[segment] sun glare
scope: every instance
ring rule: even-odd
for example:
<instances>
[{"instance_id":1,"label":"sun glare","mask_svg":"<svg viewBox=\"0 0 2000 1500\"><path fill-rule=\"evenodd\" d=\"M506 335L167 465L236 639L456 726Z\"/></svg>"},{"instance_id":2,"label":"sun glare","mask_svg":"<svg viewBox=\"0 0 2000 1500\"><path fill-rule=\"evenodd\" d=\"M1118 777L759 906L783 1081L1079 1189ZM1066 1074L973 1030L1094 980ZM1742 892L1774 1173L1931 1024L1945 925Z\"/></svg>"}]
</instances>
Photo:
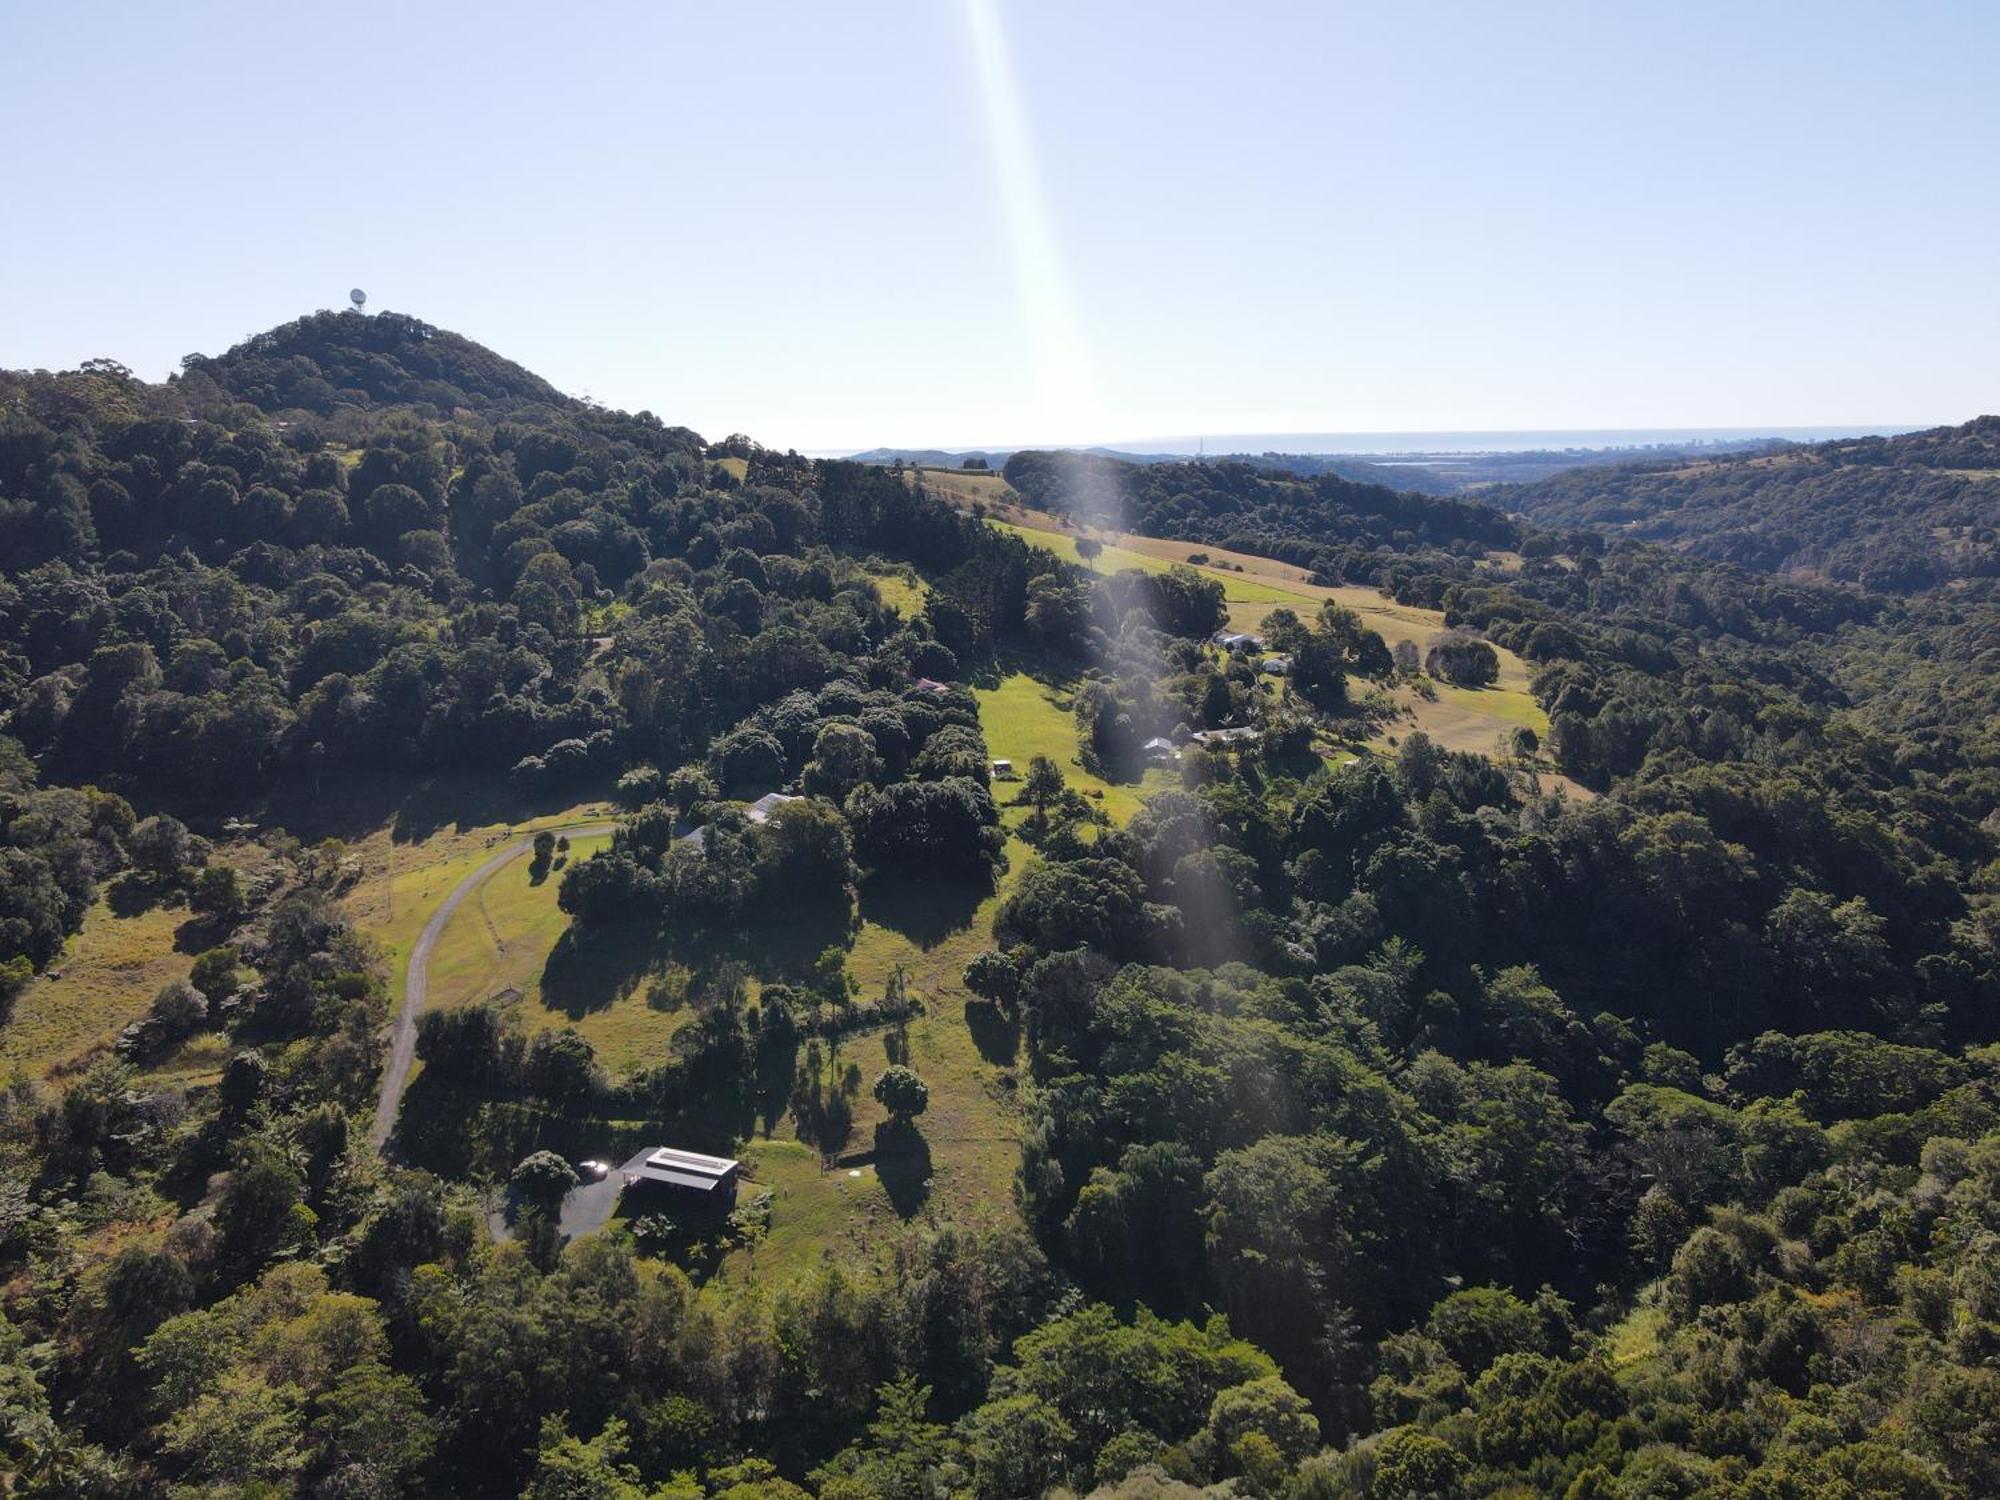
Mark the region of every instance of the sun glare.
<instances>
[{"instance_id":1,"label":"sun glare","mask_svg":"<svg viewBox=\"0 0 2000 1500\"><path fill-rule=\"evenodd\" d=\"M1040 442L1076 436L1088 440L1101 434L1101 405L1088 350L1072 300L1060 249L1050 219L1032 137L1028 128L1003 23L995 0L964 0L962 5L976 66L987 131L1005 219L1022 318L1031 347L1036 389L1023 402L1022 416L1038 429L1024 436Z\"/></svg>"}]
</instances>

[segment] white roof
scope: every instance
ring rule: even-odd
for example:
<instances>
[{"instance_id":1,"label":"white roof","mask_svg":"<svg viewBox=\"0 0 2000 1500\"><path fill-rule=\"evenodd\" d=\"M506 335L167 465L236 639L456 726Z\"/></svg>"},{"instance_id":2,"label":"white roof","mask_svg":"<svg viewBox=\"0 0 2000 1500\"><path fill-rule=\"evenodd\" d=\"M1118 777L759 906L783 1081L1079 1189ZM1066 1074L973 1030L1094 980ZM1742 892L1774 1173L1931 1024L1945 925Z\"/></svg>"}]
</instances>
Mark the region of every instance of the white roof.
<instances>
[{"instance_id":1,"label":"white roof","mask_svg":"<svg viewBox=\"0 0 2000 1500\"><path fill-rule=\"evenodd\" d=\"M721 1158L669 1147L658 1147L646 1156L647 1165L659 1168L682 1169L710 1176L720 1176L740 1165L736 1160Z\"/></svg>"},{"instance_id":2,"label":"white roof","mask_svg":"<svg viewBox=\"0 0 2000 1500\"><path fill-rule=\"evenodd\" d=\"M627 1185L642 1181L658 1182L699 1191L711 1191L728 1182L739 1168L737 1161L666 1147L661 1147L635 1157L620 1170Z\"/></svg>"},{"instance_id":3,"label":"white roof","mask_svg":"<svg viewBox=\"0 0 2000 1500\"><path fill-rule=\"evenodd\" d=\"M777 808L788 803L803 800L800 796L772 792L760 797L747 808L746 815L753 822L761 823L767 820Z\"/></svg>"}]
</instances>

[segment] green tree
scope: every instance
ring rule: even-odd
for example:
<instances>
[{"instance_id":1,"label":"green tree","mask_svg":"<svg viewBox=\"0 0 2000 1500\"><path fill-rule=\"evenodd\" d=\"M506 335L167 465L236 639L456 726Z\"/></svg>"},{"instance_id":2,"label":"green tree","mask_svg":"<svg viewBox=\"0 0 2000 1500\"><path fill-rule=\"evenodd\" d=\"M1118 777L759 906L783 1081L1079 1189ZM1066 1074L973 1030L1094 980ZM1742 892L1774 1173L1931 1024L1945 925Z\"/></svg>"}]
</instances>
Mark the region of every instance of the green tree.
<instances>
[{"instance_id":1,"label":"green tree","mask_svg":"<svg viewBox=\"0 0 2000 1500\"><path fill-rule=\"evenodd\" d=\"M684 817L698 804L714 800L720 794L716 782L699 766L680 766L667 776L664 789L667 799Z\"/></svg>"},{"instance_id":2,"label":"green tree","mask_svg":"<svg viewBox=\"0 0 2000 1500\"><path fill-rule=\"evenodd\" d=\"M344 1476L362 1493L393 1494L412 1481L430 1459L436 1445L436 1424L427 1409L422 1391L411 1378L388 1370L379 1360L366 1360L344 1369L317 1398L309 1432L325 1469Z\"/></svg>"},{"instance_id":3,"label":"green tree","mask_svg":"<svg viewBox=\"0 0 2000 1500\"><path fill-rule=\"evenodd\" d=\"M1377 1469L1372 1493L1376 1500L1459 1500L1471 1465L1463 1454L1446 1442L1410 1428L1401 1428L1385 1437L1375 1450Z\"/></svg>"},{"instance_id":4,"label":"green tree","mask_svg":"<svg viewBox=\"0 0 2000 1500\"><path fill-rule=\"evenodd\" d=\"M929 1088L914 1070L903 1064L897 1064L888 1068L877 1078L872 1091L874 1098L888 1110L893 1124L906 1127L928 1108Z\"/></svg>"},{"instance_id":5,"label":"green tree","mask_svg":"<svg viewBox=\"0 0 2000 1500\"><path fill-rule=\"evenodd\" d=\"M233 947L225 945L209 949L197 956L190 971L189 981L212 1005L235 993L240 981L237 952Z\"/></svg>"},{"instance_id":6,"label":"green tree","mask_svg":"<svg viewBox=\"0 0 2000 1500\"><path fill-rule=\"evenodd\" d=\"M195 912L225 920L231 920L241 915L246 905L246 897L238 871L233 866L212 862L196 878L190 891L189 904Z\"/></svg>"},{"instance_id":7,"label":"green tree","mask_svg":"<svg viewBox=\"0 0 2000 1500\"><path fill-rule=\"evenodd\" d=\"M1031 758L1018 799L1032 807L1037 823L1046 823L1049 808L1066 790L1067 784L1061 769L1049 756L1037 754Z\"/></svg>"},{"instance_id":8,"label":"green tree","mask_svg":"<svg viewBox=\"0 0 2000 1500\"><path fill-rule=\"evenodd\" d=\"M872 735L858 725L836 722L821 726L815 739L811 758L804 769L803 782L807 791L837 800L843 798L856 787L879 778L883 769L883 762Z\"/></svg>"},{"instance_id":9,"label":"green tree","mask_svg":"<svg viewBox=\"0 0 2000 1500\"><path fill-rule=\"evenodd\" d=\"M1285 1466L1294 1466L1319 1447L1320 1429L1308 1403L1280 1376L1272 1375L1224 1389L1215 1396L1202 1437L1218 1456L1238 1455L1246 1438L1254 1435L1267 1441Z\"/></svg>"},{"instance_id":10,"label":"green tree","mask_svg":"<svg viewBox=\"0 0 2000 1500\"><path fill-rule=\"evenodd\" d=\"M548 1417L543 1426L534 1474L523 1492L523 1500L649 1500L649 1494L637 1469L623 1461L628 1448L626 1424L613 1417L596 1438L586 1441L569 1434L562 1417Z\"/></svg>"},{"instance_id":11,"label":"green tree","mask_svg":"<svg viewBox=\"0 0 2000 1500\"><path fill-rule=\"evenodd\" d=\"M580 1180L568 1161L554 1151L538 1150L519 1162L509 1176L509 1184L524 1201L547 1210L553 1210Z\"/></svg>"}]
</instances>

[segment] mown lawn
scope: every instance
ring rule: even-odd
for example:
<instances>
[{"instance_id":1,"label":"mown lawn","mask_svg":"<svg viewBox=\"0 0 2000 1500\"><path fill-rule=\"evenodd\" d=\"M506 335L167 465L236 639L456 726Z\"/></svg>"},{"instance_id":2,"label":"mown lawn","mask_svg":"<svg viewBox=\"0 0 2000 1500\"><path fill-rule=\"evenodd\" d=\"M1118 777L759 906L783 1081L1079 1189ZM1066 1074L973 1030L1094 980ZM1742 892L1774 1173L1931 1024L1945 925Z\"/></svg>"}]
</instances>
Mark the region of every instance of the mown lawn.
<instances>
[{"instance_id":1,"label":"mown lawn","mask_svg":"<svg viewBox=\"0 0 2000 1500\"><path fill-rule=\"evenodd\" d=\"M635 975L631 984L605 1004L576 1013L551 1003L541 983L548 956L570 924L557 902L564 866L554 867L536 881L529 856L524 854L500 869L457 909L443 931L431 958L429 1004L441 1008L497 999L517 1018L528 1036L570 1025L590 1041L608 1070L619 1077L664 1060L669 1039L688 1013L656 1010L647 1001L647 975ZM610 844L609 835L572 839L568 861L584 860Z\"/></svg>"},{"instance_id":2,"label":"mown lawn","mask_svg":"<svg viewBox=\"0 0 2000 1500\"><path fill-rule=\"evenodd\" d=\"M495 822L465 827L443 826L420 840L401 841L387 825L355 842L351 851L362 872L346 898L347 909L358 927L375 938L382 948L392 998L401 1000L409 953L428 918L456 885L508 842L545 827L557 831L583 823L608 821L612 814L603 803L588 803L517 823Z\"/></svg>"},{"instance_id":3,"label":"mown lawn","mask_svg":"<svg viewBox=\"0 0 2000 1500\"><path fill-rule=\"evenodd\" d=\"M1145 793L1176 783L1171 773L1155 768L1138 784L1109 782L1085 769L1080 760L1070 691L1018 670L1008 673L995 688L975 688L983 730L993 758L1012 760L1017 777L1024 775L1031 757L1044 754L1058 765L1071 785L1122 824L1136 812ZM1005 807L1018 793L1020 782L994 782L994 798Z\"/></svg>"}]
</instances>

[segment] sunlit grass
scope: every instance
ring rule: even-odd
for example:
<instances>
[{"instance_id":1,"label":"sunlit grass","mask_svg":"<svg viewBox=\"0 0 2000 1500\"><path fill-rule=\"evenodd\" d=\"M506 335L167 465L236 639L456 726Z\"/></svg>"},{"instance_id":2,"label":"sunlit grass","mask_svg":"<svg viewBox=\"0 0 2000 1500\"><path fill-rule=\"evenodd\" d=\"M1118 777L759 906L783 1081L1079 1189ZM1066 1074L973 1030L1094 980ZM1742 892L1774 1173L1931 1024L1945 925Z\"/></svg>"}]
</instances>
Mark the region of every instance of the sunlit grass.
<instances>
[{"instance_id":1,"label":"sunlit grass","mask_svg":"<svg viewBox=\"0 0 2000 1500\"><path fill-rule=\"evenodd\" d=\"M38 1080L59 1064L73 1062L93 1048L110 1044L124 1026L144 1016L156 991L169 980L187 977L192 956L175 951L175 933L190 915L185 906L155 907L135 916L120 917L101 899L62 955L18 997L12 1019L0 1033L0 1078L17 1071Z\"/></svg>"},{"instance_id":2,"label":"sunlit grass","mask_svg":"<svg viewBox=\"0 0 2000 1500\"><path fill-rule=\"evenodd\" d=\"M551 869L542 881L534 881L530 856L524 854L497 871L453 914L433 951L429 971L430 1005L442 1008L498 999L528 1035L571 1026L589 1040L613 1077L664 1061L671 1036L687 1018L687 1012L655 1009L647 999L647 976L638 976L630 987L604 1005L576 1016L547 1002L541 979L548 957L570 924L557 902L564 865ZM572 840L568 861L584 860L610 843L608 834Z\"/></svg>"},{"instance_id":3,"label":"sunlit grass","mask_svg":"<svg viewBox=\"0 0 2000 1500\"><path fill-rule=\"evenodd\" d=\"M1652 1305L1640 1305L1610 1329L1606 1337L1607 1353L1614 1369L1623 1369L1649 1360L1660 1353L1662 1336L1669 1328L1669 1320L1663 1308Z\"/></svg>"},{"instance_id":4,"label":"sunlit grass","mask_svg":"<svg viewBox=\"0 0 2000 1500\"><path fill-rule=\"evenodd\" d=\"M1443 612L1398 603L1373 589L1350 585L1331 587L1312 583L1296 565L1219 548L1166 539L1122 536L1117 544L1106 544L1094 567L1101 573L1134 567L1157 573L1195 554L1230 567L1202 566L1196 570L1222 584L1232 630L1259 631L1275 608L1289 608L1308 622L1326 600L1353 610L1392 647L1406 640L1422 651L1431 637L1445 629ZM1467 689L1439 683L1435 700L1404 687L1394 693L1404 717L1370 741L1379 750L1414 731L1424 731L1445 748L1491 754L1514 727L1528 727L1544 737L1549 727L1546 714L1528 691L1529 668L1516 654L1496 646L1501 671L1497 685L1490 689ZM1010 519L989 522L1069 561L1079 561L1075 535L1044 514L1016 507ZM1573 795L1588 795L1583 788L1564 782Z\"/></svg>"},{"instance_id":5,"label":"sunlit grass","mask_svg":"<svg viewBox=\"0 0 2000 1500\"><path fill-rule=\"evenodd\" d=\"M993 915L1035 854L1020 838L1009 838L1007 867L990 891L971 899L946 887L929 887L913 920L892 927L865 914L848 957L849 971L867 998L878 994L899 966L925 1009L908 1027L911 1063L930 1086L932 1099L919 1124L931 1154L931 1187L922 1212L956 1224L1001 1223L1012 1219L1012 1183L1018 1159L1020 1114L1014 1091L1016 1058L983 1055L967 1022L964 968L990 944ZM750 1147L760 1181L779 1190L770 1236L762 1247L733 1257L730 1272L775 1280L828 1254L858 1269L874 1264L902 1224L872 1167L820 1173L817 1153L802 1147L780 1150L792 1127L784 1120L772 1141ZM1062 767L1069 782L1122 824L1138 809L1144 794L1173 780L1157 769L1138 787L1105 782L1078 764L1076 726L1063 691L1017 670L976 695L990 752L1024 770L1030 757L1044 753ZM864 1080L851 1146L865 1147L882 1113L866 1089L888 1061L883 1032L844 1039L838 1063L857 1062ZM1017 784L996 783L995 794L1005 804ZM1006 812L1010 826L1023 814Z\"/></svg>"},{"instance_id":6,"label":"sunlit grass","mask_svg":"<svg viewBox=\"0 0 2000 1500\"><path fill-rule=\"evenodd\" d=\"M356 843L353 852L363 874L345 901L355 925L375 939L382 949L392 996L401 999L409 954L426 921L457 884L512 840L546 827L556 831L582 823L607 820L610 814L603 804L589 803L516 824L494 823L461 829L455 826L442 828L419 842L398 842L386 825Z\"/></svg>"},{"instance_id":7,"label":"sunlit grass","mask_svg":"<svg viewBox=\"0 0 2000 1500\"><path fill-rule=\"evenodd\" d=\"M1018 775L1024 775L1031 757L1044 754L1061 768L1069 783L1121 824L1137 811L1144 791L1174 783L1170 774L1154 768L1139 785L1109 782L1087 770L1081 763L1071 701L1067 692L1017 670L1003 678L997 687L974 689L990 754L997 759L1011 759ZM1004 804L1013 798L1019 783L995 782L995 798Z\"/></svg>"},{"instance_id":8,"label":"sunlit grass","mask_svg":"<svg viewBox=\"0 0 2000 1500\"><path fill-rule=\"evenodd\" d=\"M928 596L928 587L921 582L900 572L885 571L870 574L870 579L885 604L896 610L906 619L914 619L923 613Z\"/></svg>"}]
</instances>

